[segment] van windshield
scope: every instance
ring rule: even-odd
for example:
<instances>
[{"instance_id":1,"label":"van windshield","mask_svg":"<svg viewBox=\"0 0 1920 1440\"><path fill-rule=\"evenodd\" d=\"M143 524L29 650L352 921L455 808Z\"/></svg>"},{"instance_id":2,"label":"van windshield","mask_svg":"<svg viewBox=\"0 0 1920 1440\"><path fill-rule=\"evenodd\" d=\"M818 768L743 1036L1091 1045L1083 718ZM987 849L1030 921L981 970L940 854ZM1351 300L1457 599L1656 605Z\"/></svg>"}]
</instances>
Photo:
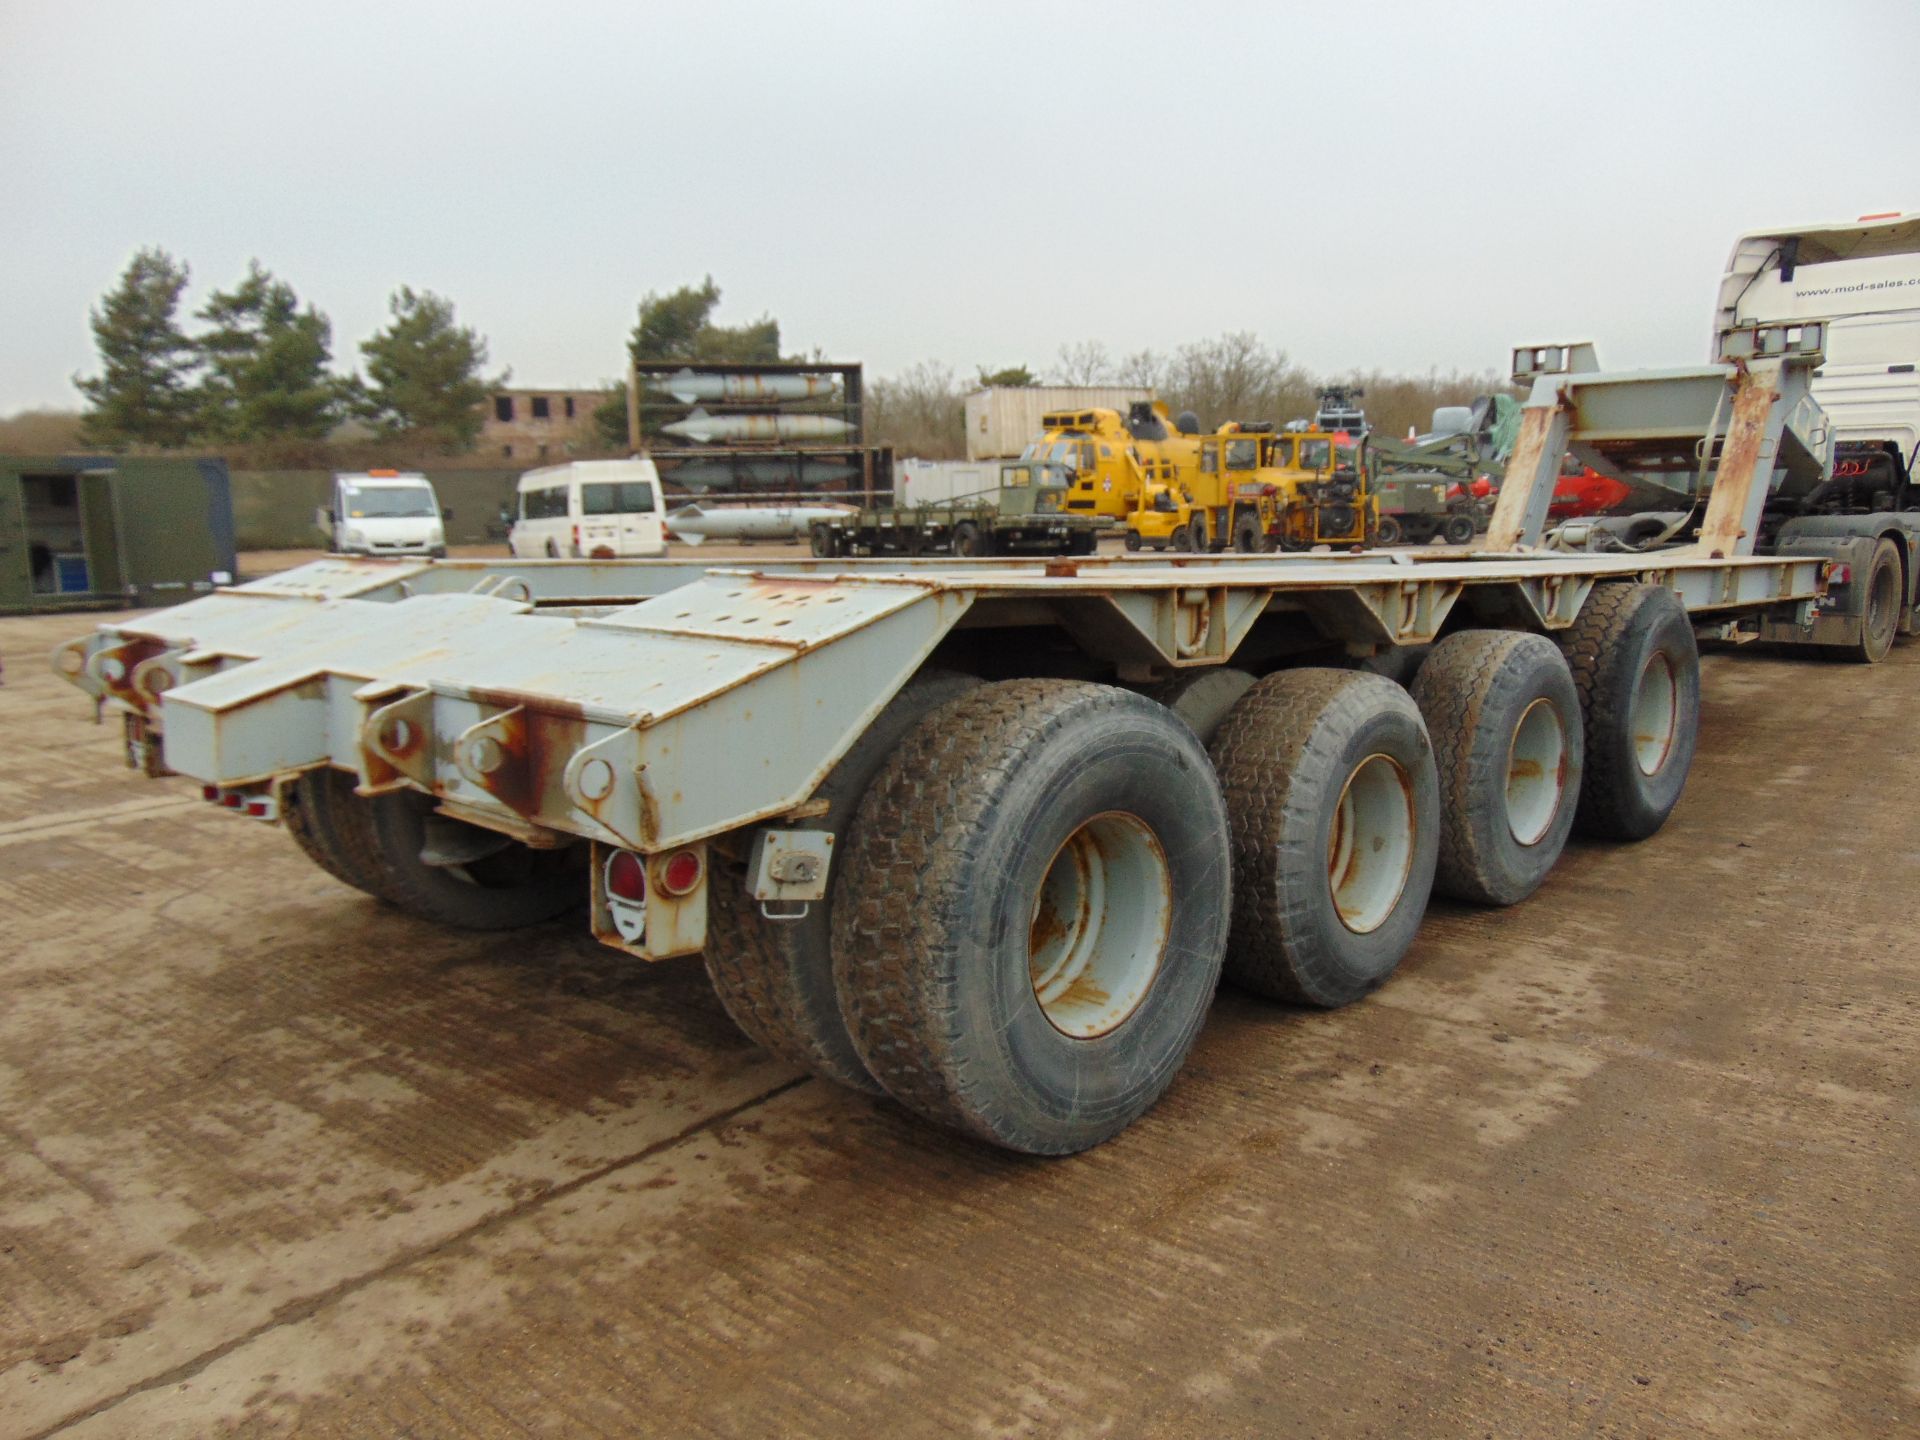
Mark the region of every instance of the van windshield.
<instances>
[{"instance_id":1,"label":"van windshield","mask_svg":"<svg viewBox=\"0 0 1920 1440\"><path fill-rule=\"evenodd\" d=\"M424 486L360 487L347 486L343 488L349 518L434 518L437 514L432 489Z\"/></svg>"},{"instance_id":2,"label":"van windshield","mask_svg":"<svg viewBox=\"0 0 1920 1440\"><path fill-rule=\"evenodd\" d=\"M588 483L581 486L582 513L587 516L650 513L656 509L653 483L646 481Z\"/></svg>"}]
</instances>

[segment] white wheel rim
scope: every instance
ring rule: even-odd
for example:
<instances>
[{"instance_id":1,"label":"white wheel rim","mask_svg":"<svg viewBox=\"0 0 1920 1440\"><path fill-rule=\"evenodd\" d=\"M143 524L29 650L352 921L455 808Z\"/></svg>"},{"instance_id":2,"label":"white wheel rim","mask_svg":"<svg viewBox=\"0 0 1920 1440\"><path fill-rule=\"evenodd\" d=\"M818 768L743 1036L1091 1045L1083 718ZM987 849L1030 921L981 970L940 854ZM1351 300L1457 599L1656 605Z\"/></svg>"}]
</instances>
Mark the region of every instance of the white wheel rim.
<instances>
[{"instance_id":1,"label":"white wheel rim","mask_svg":"<svg viewBox=\"0 0 1920 1440\"><path fill-rule=\"evenodd\" d=\"M1639 679L1632 708L1632 730L1636 763L1643 774L1649 776L1659 773L1667 761L1678 726L1678 688L1672 663L1664 652L1656 652L1648 661Z\"/></svg>"},{"instance_id":2,"label":"white wheel rim","mask_svg":"<svg viewBox=\"0 0 1920 1440\"><path fill-rule=\"evenodd\" d=\"M1564 723L1555 704L1543 696L1530 704L1517 723L1511 740L1505 794L1508 827L1515 840L1524 847L1538 843L1550 829L1564 796L1566 747Z\"/></svg>"},{"instance_id":3,"label":"white wheel rim","mask_svg":"<svg viewBox=\"0 0 1920 1440\"><path fill-rule=\"evenodd\" d=\"M1055 853L1034 900L1029 930L1029 977L1035 997L1048 1021L1062 1034L1079 1039L1097 1038L1116 1029L1136 1011L1151 989L1165 951L1171 921L1172 881L1165 854L1154 832L1139 818L1123 812L1109 812L1093 817L1072 834Z\"/></svg>"},{"instance_id":4,"label":"white wheel rim","mask_svg":"<svg viewBox=\"0 0 1920 1440\"><path fill-rule=\"evenodd\" d=\"M1329 835L1327 868L1329 889L1337 914L1347 929L1356 934L1370 933L1386 921L1403 894L1413 858L1415 818L1411 779L1392 757L1376 753L1363 760L1350 774L1342 790Z\"/></svg>"}]
</instances>

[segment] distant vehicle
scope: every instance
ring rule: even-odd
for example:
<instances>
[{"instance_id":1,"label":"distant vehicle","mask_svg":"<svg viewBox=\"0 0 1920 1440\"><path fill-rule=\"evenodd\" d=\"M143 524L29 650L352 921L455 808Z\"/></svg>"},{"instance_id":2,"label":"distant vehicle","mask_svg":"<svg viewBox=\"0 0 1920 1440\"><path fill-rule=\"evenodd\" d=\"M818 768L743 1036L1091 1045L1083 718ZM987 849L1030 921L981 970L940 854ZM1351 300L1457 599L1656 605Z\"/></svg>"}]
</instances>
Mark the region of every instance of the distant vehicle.
<instances>
[{"instance_id":1,"label":"distant vehicle","mask_svg":"<svg viewBox=\"0 0 1920 1440\"><path fill-rule=\"evenodd\" d=\"M519 558L568 558L609 559L665 555L666 545L659 477L651 459L582 461L530 470L518 481L517 514L508 536L510 553Z\"/></svg>"},{"instance_id":2,"label":"distant vehicle","mask_svg":"<svg viewBox=\"0 0 1920 1440\"><path fill-rule=\"evenodd\" d=\"M316 526L329 535L329 550L346 555L408 555L444 558L447 552L443 522L446 516L427 477L414 471L376 470L334 474L332 504L315 512Z\"/></svg>"}]
</instances>

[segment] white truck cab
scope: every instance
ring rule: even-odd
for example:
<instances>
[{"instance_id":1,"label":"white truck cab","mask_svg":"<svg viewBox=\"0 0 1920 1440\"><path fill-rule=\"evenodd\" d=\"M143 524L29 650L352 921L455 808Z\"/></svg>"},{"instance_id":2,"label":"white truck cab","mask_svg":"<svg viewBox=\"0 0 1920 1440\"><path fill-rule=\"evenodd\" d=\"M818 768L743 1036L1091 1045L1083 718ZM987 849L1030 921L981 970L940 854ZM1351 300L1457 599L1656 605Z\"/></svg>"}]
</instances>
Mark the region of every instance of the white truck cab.
<instances>
[{"instance_id":1,"label":"white truck cab","mask_svg":"<svg viewBox=\"0 0 1920 1440\"><path fill-rule=\"evenodd\" d=\"M660 481L652 460L641 457L623 460L582 461L530 470L518 482L517 508L509 534L509 552L518 558L575 558L606 559L662 556L667 552Z\"/></svg>"},{"instance_id":2,"label":"white truck cab","mask_svg":"<svg viewBox=\"0 0 1920 1440\"><path fill-rule=\"evenodd\" d=\"M334 474L332 504L316 513L316 524L329 534L329 550L348 555L406 555L444 558L447 553L443 521L446 517L429 480L422 473L374 470L366 472Z\"/></svg>"}]
</instances>

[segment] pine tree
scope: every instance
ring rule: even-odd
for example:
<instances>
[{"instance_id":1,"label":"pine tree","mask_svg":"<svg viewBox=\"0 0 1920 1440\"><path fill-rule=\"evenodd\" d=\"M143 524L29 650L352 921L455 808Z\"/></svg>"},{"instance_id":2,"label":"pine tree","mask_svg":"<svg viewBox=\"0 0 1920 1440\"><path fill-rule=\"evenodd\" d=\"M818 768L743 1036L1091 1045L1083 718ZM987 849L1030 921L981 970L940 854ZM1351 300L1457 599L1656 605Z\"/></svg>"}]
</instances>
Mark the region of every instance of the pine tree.
<instances>
[{"instance_id":1,"label":"pine tree","mask_svg":"<svg viewBox=\"0 0 1920 1440\"><path fill-rule=\"evenodd\" d=\"M211 327L198 341L208 369L200 390L204 428L221 439L242 442L295 438L321 440L337 421L344 396L342 382L327 372L331 356L331 326L327 318L309 306L302 312L295 291L253 260L246 276L233 291L215 292L198 316Z\"/></svg>"},{"instance_id":2,"label":"pine tree","mask_svg":"<svg viewBox=\"0 0 1920 1440\"><path fill-rule=\"evenodd\" d=\"M84 443L116 447L135 444L172 447L186 444L194 435L197 403L192 382L198 359L196 347L181 330L176 319L180 296L188 281L189 269L158 246L138 251L116 286L89 315L103 372L96 378L74 377L74 383L89 402L81 433Z\"/></svg>"},{"instance_id":3,"label":"pine tree","mask_svg":"<svg viewBox=\"0 0 1920 1440\"><path fill-rule=\"evenodd\" d=\"M471 448L483 421L482 405L492 390L505 383L507 376L488 378L481 374L487 362L487 344L472 328L455 325L453 304L440 296L403 287L390 298L391 324L361 344L369 380L362 390L361 411L386 436L434 445L448 453Z\"/></svg>"}]
</instances>

